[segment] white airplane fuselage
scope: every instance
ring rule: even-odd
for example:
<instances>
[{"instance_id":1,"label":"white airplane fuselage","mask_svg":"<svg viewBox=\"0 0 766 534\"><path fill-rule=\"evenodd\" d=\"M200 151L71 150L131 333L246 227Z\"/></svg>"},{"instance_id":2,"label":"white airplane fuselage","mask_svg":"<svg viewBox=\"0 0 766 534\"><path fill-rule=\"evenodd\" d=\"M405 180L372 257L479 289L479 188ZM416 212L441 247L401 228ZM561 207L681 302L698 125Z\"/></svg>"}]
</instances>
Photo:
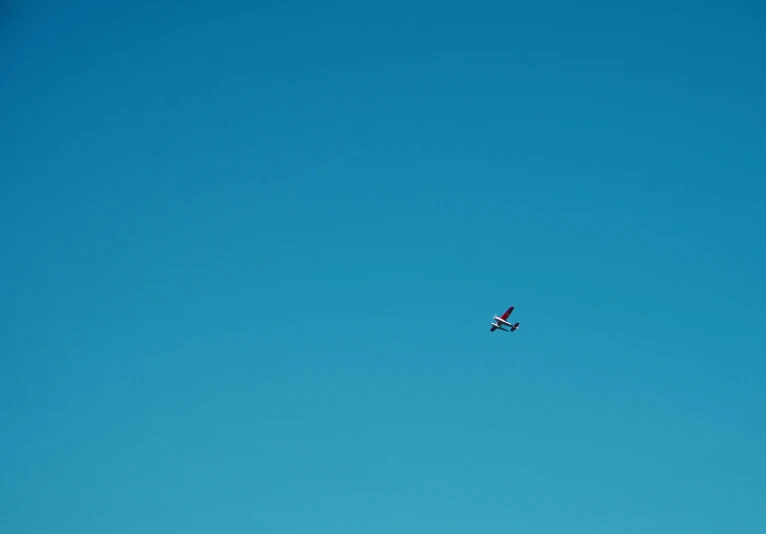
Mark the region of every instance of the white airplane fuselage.
<instances>
[{"instance_id":1,"label":"white airplane fuselage","mask_svg":"<svg viewBox=\"0 0 766 534\"><path fill-rule=\"evenodd\" d=\"M513 324L508 322L497 316L494 316L495 321L499 324L502 324L510 327L514 325Z\"/></svg>"}]
</instances>

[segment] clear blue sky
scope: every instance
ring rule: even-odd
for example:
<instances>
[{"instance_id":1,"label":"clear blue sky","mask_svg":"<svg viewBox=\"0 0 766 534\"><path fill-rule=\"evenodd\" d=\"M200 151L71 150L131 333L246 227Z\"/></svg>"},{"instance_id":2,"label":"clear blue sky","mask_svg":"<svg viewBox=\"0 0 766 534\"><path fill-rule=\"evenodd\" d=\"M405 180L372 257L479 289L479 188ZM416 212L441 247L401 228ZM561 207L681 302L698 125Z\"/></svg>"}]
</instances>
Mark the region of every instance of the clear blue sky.
<instances>
[{"instance_id":1,"label":"clear blue sky","mask_svg":"<svg viewBox=\"0 0 766 534\"><path fill-rule=\"evenodd\" d=\"M6 534L386 533L763 533L766 529L766 352L763 339L766 256L766 9L758 2L447 3L429 2L272 3L19 1L3 3L0 26L0 531ZM513 334L488 332L490 318L513 304L521 329Z\"/></svg>"}]
</instances>

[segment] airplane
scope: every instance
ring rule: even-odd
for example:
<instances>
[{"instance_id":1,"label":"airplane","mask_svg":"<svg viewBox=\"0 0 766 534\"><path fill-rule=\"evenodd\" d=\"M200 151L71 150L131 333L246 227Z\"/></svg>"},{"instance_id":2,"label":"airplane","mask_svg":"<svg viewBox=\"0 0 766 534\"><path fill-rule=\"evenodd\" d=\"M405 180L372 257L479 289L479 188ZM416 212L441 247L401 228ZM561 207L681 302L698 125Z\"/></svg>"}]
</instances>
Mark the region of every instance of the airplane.
<instances>
[{"instance_id":1,"label":"airplane","mask_svg":"<svg viewBox=\"0 0 766 534\"><path fill-rule=\"evenodd\" d=\"M489 332L493 332L497 329L508 332L512 332L518 329L520 324L518 321L514 324L507 321L506 320L514 310L514 306L511 306L503 315L499 317L496 314L494 317L495 322L490 323L492 326ZM510 330L502 327L506 326L510 328Z\"/></svg>"}]
</instances>

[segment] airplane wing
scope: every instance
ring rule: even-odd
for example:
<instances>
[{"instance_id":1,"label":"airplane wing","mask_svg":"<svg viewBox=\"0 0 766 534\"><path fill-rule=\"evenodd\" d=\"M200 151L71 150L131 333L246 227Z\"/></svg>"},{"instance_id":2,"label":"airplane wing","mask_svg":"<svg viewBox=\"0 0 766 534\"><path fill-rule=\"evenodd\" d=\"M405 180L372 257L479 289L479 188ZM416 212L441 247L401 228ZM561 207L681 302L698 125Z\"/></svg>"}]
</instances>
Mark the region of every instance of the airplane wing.
<instances>
[{"instance_id":1,"label":"airplane wing","mask_svg":"<svg viewBox=\"0 0 766 534\"><path fill-rule=\"evenodd\" d=\"M508 320L506 319L510 316L514 309L514 306L511 306L501 317L504 320Z\"/></svg>"}]
</instances>

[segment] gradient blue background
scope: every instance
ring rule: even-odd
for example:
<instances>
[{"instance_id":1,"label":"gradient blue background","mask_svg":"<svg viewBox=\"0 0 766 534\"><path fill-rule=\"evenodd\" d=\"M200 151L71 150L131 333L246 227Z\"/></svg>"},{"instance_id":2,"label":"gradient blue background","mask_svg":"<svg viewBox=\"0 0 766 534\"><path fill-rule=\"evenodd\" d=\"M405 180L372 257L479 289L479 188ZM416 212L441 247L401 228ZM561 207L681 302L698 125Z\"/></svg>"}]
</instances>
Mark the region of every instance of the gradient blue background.
<instances>
[{"instance_id":1,"label":"gradient blue background","mask_svg":"<svg viewBox=\"0 0 766 534\"><path fill-rule=\"evenodd\" d=\"M240 533L762 533L766 531L766 367L763 337L766 258L766 10L760 2L496 3L393 2L295 3L17 1L2 3L0 37L0 530L5 534ZM489 334L490 318L513 304L520 331Z\"/></svg>"}]
</instances>

